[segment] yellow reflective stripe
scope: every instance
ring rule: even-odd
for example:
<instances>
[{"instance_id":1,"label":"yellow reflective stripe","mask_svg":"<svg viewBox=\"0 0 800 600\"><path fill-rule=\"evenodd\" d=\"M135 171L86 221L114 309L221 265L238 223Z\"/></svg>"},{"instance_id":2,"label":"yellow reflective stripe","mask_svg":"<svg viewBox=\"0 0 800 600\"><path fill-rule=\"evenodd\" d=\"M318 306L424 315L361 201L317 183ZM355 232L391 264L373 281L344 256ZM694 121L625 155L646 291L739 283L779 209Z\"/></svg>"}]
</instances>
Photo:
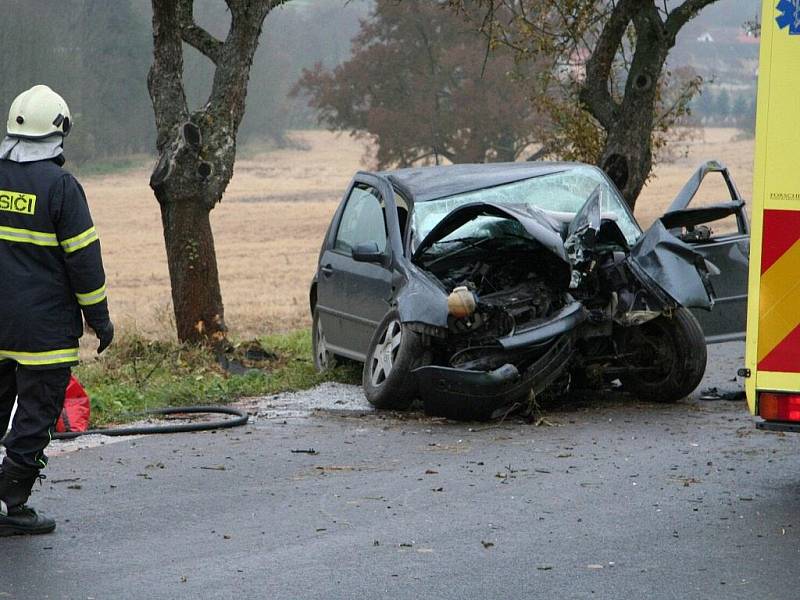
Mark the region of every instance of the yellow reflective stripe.
<instances>
[{"instance_id":1,"label":"yellow reflective stripe","mask_svg":"<svg viewBox=\"0 0 800 600\"><path fill-rule=\"evenodd\" d=\"M106 299L106 284L103 284L99 289L86 293L76 293L76 295L78 302L81 306L91 306L99 303Z\"/></svg>"},{"instance_id":2,"label":"yellow reflective stripe","mask_svg":"<svg viewBox=\"0 0 800 600\"><path fill-rule=\"evenodd\" d=\"M9 359L26 366L40 366L67 363L78 362L79 356L79 348L71 348L59 350L42 352L25 352L5 350L0 350L0 359Z\"/></svg>"},{"instance_id":3,"label":"yellow reflective stripe","mask_svg":"<svg viewBox=\"0 0 800 600\"><path fill-rule=\"evenodd\" d=\"M60 242L63 249L66 253L72 253L85 247L98 240L98 237L94 226L76 236Z\"/></svg>"},{"instance_id":4,"label":"yellow reflective stripe","mask_svg":"<svg viewBox=\"0 0 800 600\"><path fill-rule=\"evenodd\" d=\"M0 239L11 242L28 243L39 246L57 247L58 243L57 236L53 233L43 232L0 226Z\"/></svg>"}]
</instances>

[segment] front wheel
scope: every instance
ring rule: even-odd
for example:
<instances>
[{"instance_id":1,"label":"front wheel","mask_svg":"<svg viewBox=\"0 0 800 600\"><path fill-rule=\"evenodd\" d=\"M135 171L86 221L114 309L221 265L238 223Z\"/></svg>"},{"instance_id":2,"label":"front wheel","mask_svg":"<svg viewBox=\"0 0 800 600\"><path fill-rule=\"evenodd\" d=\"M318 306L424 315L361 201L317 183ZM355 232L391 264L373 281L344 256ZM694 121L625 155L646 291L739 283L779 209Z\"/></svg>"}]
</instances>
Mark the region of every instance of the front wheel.
<instances>
[{"instance_id":1,"label":"front wheel","mask_svg":"<svg viewBox=\"0 0 800 600\"><path fill-rule=\"evenodd\" d=\"M401 323L399 313L393 309L384 318L378 326L371 340L363 370L362 379L363 387L366 398L375 408L384 409L403 410L408 408L416 397L418 392L416 378L411 374L412 370L425 364L427 355L422 336Z\"/></svg>"},{"instance_id":2,"label":"front wheel","mask_svg":"<svg viewBox=\"0 0 800 600\"><path fill-rule=\"evenodd\" d=\"M644 400L667 403L677 401L689 395L699 384L705 372L707 361L707 350L704 334L696 319L688 309L680 307L670 317L663 315L640 326L626 328L620 332L619 347L625 357L623 364L631 370L619 377L624 389Z\"/></svg>"}]
</instances>

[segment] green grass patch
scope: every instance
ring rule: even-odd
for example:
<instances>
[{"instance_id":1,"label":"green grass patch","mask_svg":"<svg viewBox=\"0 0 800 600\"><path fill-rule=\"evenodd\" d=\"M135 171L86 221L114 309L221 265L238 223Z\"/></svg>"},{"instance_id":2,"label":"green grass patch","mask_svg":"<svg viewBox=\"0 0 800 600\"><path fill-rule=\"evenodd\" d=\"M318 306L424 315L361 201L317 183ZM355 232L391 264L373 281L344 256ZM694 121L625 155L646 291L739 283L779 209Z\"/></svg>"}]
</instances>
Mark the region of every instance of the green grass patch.
<instances>
[{"instance_id":1,"label":"green grass patch","mask_svg":"<svg viewBox=\"0 0 800 600\"><path fill-rule=\"evenodd\" d=\"M156 408L205 404L225 404L241 398L309 388L326 381L356 383L360 382L360 366L346 365L322 374L316 372L312 360L310 332L296 331L238 345L232 356L248 368L244 374L233 374L221 367L212 352L207 349L160 340L153 340L135 333L121 333L107 353L97 360L83 364L74 370L92 400L92 428L134 420L141 417L143 411Z\"/></svg>"}]
</instances>

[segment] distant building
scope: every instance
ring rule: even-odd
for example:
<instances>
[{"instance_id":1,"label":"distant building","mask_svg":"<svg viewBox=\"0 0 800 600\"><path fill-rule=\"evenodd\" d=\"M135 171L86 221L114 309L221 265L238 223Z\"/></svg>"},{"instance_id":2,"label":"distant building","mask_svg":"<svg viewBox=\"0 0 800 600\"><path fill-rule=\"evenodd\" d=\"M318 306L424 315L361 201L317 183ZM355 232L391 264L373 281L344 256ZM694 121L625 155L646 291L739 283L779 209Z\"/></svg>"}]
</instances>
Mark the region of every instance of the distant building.
<instances>
[{"instance_id":1,"label":"distant building","mask_svg":"<svg viewBox=\"0 0 800 600\"><path fill-rule=\"evenodd\" d=\"M701 43L713 43L716 41L710 32L704 32L702 35L697 38L697 41Z\"/></svg>"},{"instance_id":2,"label":"distant building","mask_svg":"<svg viewBox=\"0 0 800 600\"><path fill-rule=\"evenodd\" d=\"M737 42L741 44L750 44L757 45L760 43L760 39L756 32L751 30L741 30L737 38Z\"/></svg>"},{"instance_id":3,"label":"distant building","mask_svg":"<svg viewBox=\"0 0 800 600\"><path fill-rule=\"evenodd\" d=\"M577 82L583 82L586 77L586 64L591 57L591 51L586 48L580 48L571 53L567 61L559 66L557 70L560 78L563 80L571 80Z\"/></svg>"}]
</instances>

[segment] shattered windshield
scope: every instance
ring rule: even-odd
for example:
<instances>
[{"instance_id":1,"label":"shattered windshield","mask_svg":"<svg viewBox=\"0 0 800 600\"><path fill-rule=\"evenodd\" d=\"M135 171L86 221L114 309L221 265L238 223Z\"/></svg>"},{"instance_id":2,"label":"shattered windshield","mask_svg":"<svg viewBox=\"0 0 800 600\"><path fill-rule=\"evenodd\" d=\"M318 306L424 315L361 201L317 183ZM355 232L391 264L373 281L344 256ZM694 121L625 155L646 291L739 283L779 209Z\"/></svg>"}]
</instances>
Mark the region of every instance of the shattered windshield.
<instances>
[{"instance_id":1,"label":"shattered windshield","mask_svg":"<svg viewBox=\"0 0 800 600\"><path fill-rule=\"evenodd\" d=\"M567 225L599 186L601 212L603 218L612 219L616 222L629 244L633 245L642 232L628 210L619 194L598 169L588 166L579 166L529 179L452 196L438 200L416 203L412 212L412 253L419 244L444 217L455 209L470 203L483 202L511 206L523 210L534 206L561 222ZM495 229L492 225L498 219L487 215L477 217L443 238L441 242L459 239L478 239L491 234Z\"/></svg>"}]
</instances>

